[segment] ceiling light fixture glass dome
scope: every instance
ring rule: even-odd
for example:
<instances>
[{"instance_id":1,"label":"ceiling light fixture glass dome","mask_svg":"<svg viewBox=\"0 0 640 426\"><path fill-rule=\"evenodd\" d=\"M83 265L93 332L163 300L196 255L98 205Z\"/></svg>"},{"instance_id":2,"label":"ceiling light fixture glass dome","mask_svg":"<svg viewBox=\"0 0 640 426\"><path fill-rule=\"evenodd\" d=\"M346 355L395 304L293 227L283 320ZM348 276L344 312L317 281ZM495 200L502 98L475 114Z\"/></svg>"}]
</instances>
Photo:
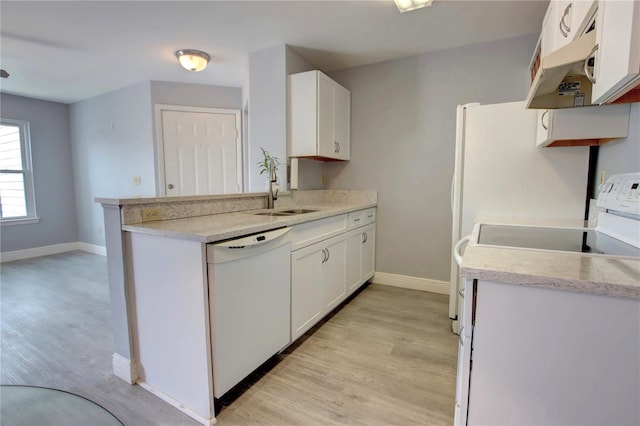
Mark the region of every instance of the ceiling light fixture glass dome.
<instances>
[{"instance_id":1,"label":"ceiling light fixture glass dome","mask_svg":"<svg viewBox=\"0 0 640 426\"><path fill-rule=\"evenodd\" d=\"M210 56L206 53L202 51L191 49L181 49L177 51L176 50L175 54L179 61L180 65L184 68L189 71L196 72L204 70L210 60Z\"/></svg>"}]
</instances>

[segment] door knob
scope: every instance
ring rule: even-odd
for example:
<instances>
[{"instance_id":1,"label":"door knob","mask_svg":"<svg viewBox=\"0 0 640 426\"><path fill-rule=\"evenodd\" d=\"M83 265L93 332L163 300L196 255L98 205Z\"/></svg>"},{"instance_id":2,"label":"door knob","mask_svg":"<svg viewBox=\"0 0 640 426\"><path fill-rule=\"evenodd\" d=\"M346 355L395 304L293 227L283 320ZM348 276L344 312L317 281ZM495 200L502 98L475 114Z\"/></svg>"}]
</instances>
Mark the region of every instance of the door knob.
<instances>
[{"instance_id":1,"label":"door knob","mask_svg":"<svg viewBox=\"0 0 640 426\"><path fill-rule=\"evenodd\" d=\"M174 185L172 184L168 184L168 189L173 189L174 187Z\"/></svg>"}]
</instances>

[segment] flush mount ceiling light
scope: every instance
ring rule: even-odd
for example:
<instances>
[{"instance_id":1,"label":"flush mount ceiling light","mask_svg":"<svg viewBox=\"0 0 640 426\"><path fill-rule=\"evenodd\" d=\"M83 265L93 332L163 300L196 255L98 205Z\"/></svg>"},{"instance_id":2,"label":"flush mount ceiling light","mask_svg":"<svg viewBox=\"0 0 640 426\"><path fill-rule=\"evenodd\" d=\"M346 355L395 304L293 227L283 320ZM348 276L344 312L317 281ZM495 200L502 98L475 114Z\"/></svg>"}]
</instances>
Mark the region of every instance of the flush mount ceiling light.
<instances>
[{"instance_id":1,"label":"flush mount ceiling light","mask_svg":"<svg viewBox=\"0 0 640 426\"><path fill-rule=\"evenodd\" d=\"M394 0L400 12L402 13L421 8L429 6L432 4L433 0Z\"/></svg>"},{"instance_id":2,"label":"flush mount ceiling light","mask_svg":"<svg viewBox=\"0 0 640 426\"><path fill-rule=\"evenodd\" d=\"M187 70L190 71L196 72L204 70L210 60L210 56L206 53L202 51L190 49L182 49L175 52L175 54L178 59L181 66Z\"/></svg>"}]
</instances>

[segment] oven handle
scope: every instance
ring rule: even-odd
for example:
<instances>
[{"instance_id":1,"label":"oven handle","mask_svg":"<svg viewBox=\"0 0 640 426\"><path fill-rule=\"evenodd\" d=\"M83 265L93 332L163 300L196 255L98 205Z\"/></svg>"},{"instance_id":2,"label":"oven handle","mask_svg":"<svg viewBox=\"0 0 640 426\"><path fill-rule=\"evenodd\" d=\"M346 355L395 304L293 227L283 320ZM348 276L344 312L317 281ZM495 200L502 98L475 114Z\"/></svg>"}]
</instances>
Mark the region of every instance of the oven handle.
<instances>
[{"instance_id":1,"label":"oven handle","mask_svg":"<svg viewBox=\"0 0 640 426\"><path fill-rule=\"evenodd\" d=\"M454 247L453 254L454 254L454 258L459 267L460 265L461 267L462 257L461 250L463 246L464 246L469 243L472 237L472 234L470 234L458 241Z\"/></svg>"}]
</instances>

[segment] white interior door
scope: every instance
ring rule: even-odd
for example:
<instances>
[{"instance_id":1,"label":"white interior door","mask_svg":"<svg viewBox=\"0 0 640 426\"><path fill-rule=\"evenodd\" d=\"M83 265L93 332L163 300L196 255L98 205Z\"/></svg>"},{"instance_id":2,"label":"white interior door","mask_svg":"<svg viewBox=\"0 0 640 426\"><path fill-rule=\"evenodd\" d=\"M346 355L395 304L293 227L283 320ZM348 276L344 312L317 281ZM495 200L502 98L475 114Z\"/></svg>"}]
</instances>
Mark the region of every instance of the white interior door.
<instances>
[{"instance_id":1,"label":"white interior door","mask_svg":"<svg viewBox=\"0 0 640 426\"><path fill-rule=\"evenodd\" d=\"M238 193L242 191L240 111L216 112L204 112L169 110L163 109L161 113L164 162L164 184L166 196Z\"/></svg>"}]
</instances>

